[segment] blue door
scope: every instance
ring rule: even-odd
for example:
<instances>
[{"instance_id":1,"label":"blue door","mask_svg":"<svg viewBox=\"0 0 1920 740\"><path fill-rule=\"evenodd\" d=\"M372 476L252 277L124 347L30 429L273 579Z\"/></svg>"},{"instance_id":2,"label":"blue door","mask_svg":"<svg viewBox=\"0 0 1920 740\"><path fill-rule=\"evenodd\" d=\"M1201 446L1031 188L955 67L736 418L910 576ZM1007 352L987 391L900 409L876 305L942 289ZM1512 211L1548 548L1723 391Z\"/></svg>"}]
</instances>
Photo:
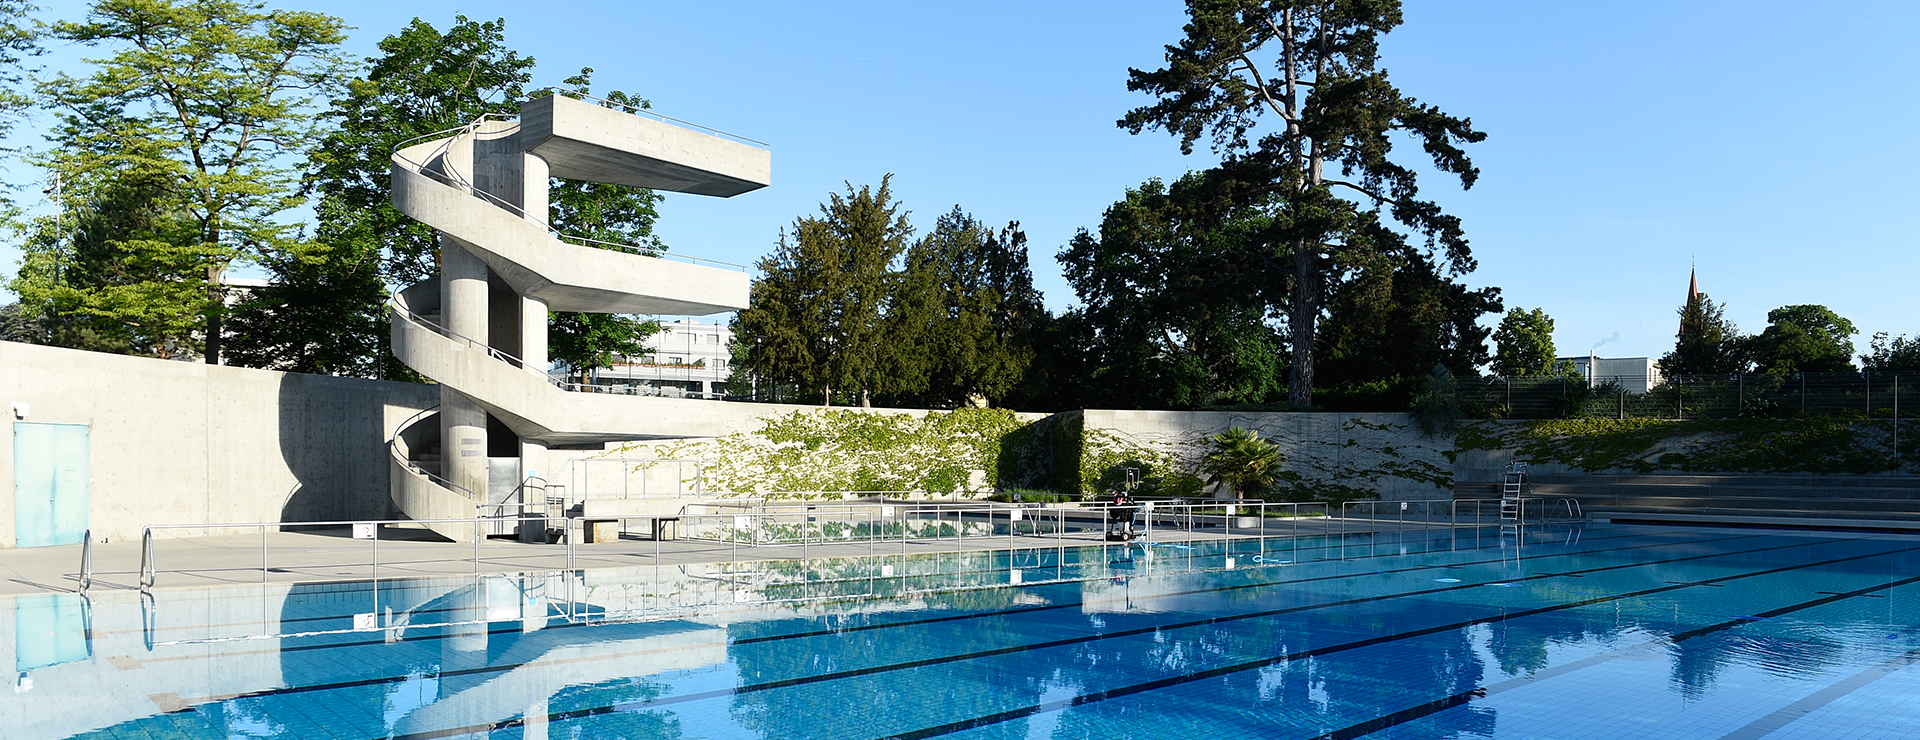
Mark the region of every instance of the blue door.
<instances>
[{"instance_id":1,"label":"blue door","mask_svg":"<svg viewBox=\"0 0 1920 740\"><path fill-rule=\"evenodd\" d=\"M87 454L88 448L88 426L80 425L16 422L14 426L14 501L17 547L30 547L81 543L88 528Z\"/></svg>"}]
</instances>

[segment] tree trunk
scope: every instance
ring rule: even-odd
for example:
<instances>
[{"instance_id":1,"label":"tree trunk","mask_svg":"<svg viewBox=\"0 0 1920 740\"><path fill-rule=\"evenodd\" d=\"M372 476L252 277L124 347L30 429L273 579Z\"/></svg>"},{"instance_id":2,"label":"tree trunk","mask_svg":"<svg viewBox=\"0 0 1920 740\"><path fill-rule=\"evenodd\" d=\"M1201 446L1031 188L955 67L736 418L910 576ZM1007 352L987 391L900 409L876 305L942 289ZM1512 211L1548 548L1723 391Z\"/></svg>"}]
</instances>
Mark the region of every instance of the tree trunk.
<instances>
[{"instance_id":1,"label":"tree trunk","mask_svg":"<svg viewBox=\"0 0 1920 740\"><path fill-rule=\"evenodd\" d=\"M224 293L222 286L224 269L216 262L208 265L207 274L210 309L207 318L204 359L208 365L219 365L222 348Z\"/></svg>"},{"instance_id":2,"label":"tree trunk","mask_svg":"<svg viewBox=\"0 0 1920 740\"><path fill-rule=\"evenodd\" d=\"M1310 251L1308 242L1304 239L1294 242L1294 274L1295 282L1289 313L1291 356L1289 378L1289 402L1298 407L1311 406L1314 378L1314 353L1315 329L1320 300L1320 281L1314 269L1314 254Z\"/></svg>"}]
</instances>

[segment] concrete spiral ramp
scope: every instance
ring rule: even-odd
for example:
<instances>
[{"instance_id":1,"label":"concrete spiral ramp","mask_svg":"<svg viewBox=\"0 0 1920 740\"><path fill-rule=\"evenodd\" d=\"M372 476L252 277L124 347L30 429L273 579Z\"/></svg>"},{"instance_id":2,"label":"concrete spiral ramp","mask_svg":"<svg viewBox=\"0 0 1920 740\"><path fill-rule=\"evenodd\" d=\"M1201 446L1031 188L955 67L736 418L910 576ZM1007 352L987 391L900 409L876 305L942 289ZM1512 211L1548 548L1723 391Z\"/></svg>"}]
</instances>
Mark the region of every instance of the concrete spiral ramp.
<instances>
[{"instance_id":1,"label":"concrete spiral ramp","mask_svg":"<svg viewBox=\"0 0 1920 740\"><path fill-rule=\"evenodd\" d=\"M559 95L523 102L518 119L488 116L468 126L406 146L391 157L392 204L403 213L436 229L439 236L439 275L394 295L390 323L393 351L400 361L441 385L441 406L402 425L392 438L393 500L401 512L414 520L455 519L519 512L521 503L544 503L541 471L549 470L548 449L557 446L588 446L623 440L724 434L706 401L586 393L548 379L547 311L702 315L746 308L750 283L745 270L652 256L635 247L598 243L558 234L547 225L549 176L726 197L770 184L770 151L744 141ZM477 534L473 524L429 525L443 536L466 541Z\"/></svg>"}]
</instances>

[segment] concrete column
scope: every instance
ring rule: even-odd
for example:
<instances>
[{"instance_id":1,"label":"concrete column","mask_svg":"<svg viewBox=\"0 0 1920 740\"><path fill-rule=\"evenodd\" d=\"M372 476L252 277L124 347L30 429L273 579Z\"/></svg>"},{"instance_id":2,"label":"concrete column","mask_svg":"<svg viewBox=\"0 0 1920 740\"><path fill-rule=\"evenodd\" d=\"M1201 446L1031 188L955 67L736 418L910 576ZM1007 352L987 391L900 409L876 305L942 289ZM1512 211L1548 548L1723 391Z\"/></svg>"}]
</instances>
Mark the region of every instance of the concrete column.
<instances>
[{"instance_id":1,"label":"concrete column","mask_svg":"<svg viewBox=\"0 0 1920 740\"><path fill-rule=\"evenodd\" d=\"M487 491L487 413L464 394L442 384L440 418L442 448L443 474L449 481L479 496ZM440 254L443 324L454 333L483 344L488 339L488 267L459 240L442 235ZM461 341L456 344L468 352L484 352Z\"/></svg>"},{"instance_id":2,"label":"concrete column","mask_svg":"<svg viewBox=\"0 0 1920 740\"><path fill-rule=\"evenodd\" d=\"M521 295L519 299L519 340L518 353L529 370L544 373L548 370L548 348L549 312L546 302ZM527 218L545 223L549 215L549 168L546 161L537 156L521 151L518 155L518 202ZM521 468L523 475L536 475L543 481L558 480L557 472L550 467L547 447L543 443L522 439L520 446ZM530 485L523 488L522 502L525 511L545 511L545 488ZM522 541L544 540L545 533L540 526L523 526L520 532ZM547 512L551 515L559 515L563 512Z\"/></svg>"}]
</instances>

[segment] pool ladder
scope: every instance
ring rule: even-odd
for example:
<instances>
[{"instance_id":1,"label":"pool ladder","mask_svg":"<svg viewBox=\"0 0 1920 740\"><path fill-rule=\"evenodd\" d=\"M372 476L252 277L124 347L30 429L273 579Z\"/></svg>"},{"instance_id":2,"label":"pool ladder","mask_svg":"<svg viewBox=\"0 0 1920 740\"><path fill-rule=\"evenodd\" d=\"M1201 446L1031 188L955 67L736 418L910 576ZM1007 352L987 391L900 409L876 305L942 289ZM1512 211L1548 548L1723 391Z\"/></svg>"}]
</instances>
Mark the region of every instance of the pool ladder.
<instances>
[{"instance_id":1,"label":"pool ladder","mask_svg":"<svg viewBox=\"0 0 1920 740\"><path fill-rule=\"evenodd\" d=\"M1500 519L1503 523L1520 521L1524 513L1524 500L1522 496L1526 484L1527 474L1527 463L1517 462L1510 464L1503 475L1500 511Z\"/></svg>"}]
</instances>

